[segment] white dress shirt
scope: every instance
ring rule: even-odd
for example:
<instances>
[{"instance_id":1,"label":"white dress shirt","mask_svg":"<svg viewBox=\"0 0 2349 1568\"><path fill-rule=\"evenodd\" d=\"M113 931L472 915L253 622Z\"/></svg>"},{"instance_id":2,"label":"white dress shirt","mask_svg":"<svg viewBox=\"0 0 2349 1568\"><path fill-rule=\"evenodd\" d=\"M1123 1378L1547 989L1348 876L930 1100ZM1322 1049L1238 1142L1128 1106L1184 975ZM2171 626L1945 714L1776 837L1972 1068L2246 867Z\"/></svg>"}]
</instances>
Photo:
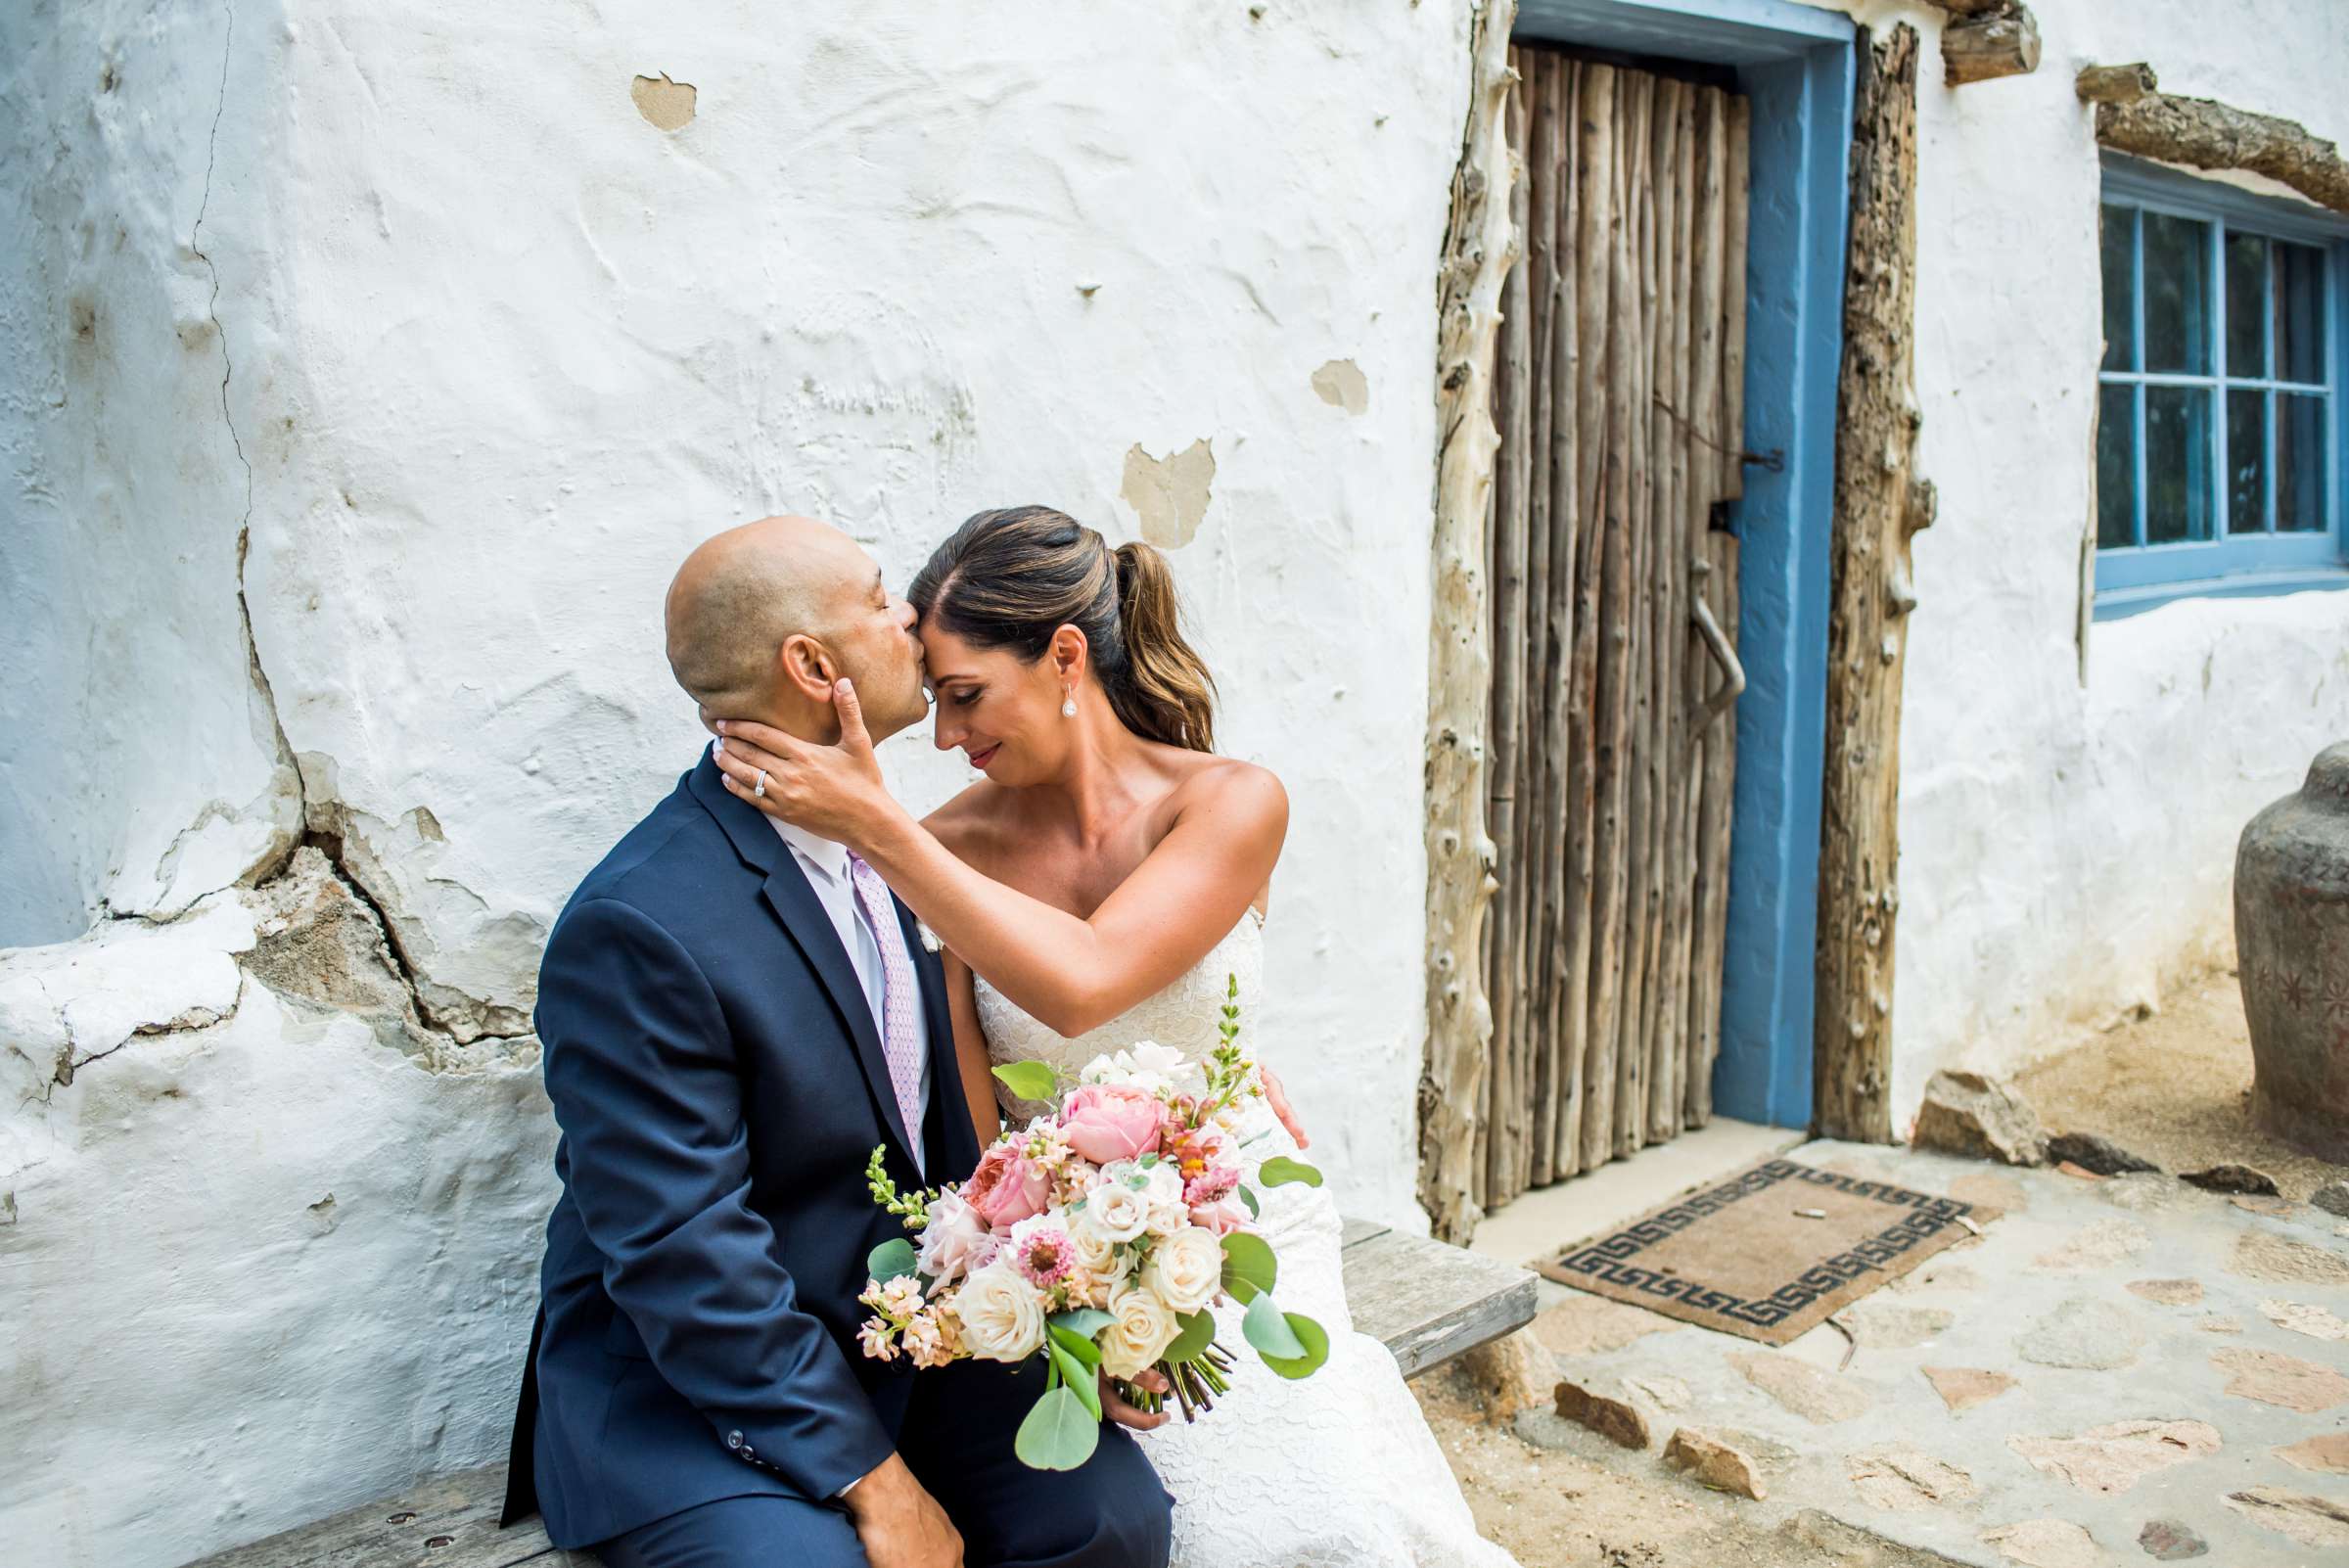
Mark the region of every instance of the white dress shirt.
<instances>
[{"instance_id":1,"label":"white dress shirt","mask_svg":"<svg viewBox=\"0 0 2349 1568\"><path fill-rule=\"evenodd\" d=\"M842 942L869 1007L877 1034L885 1038L886 973L880 945L866 921L850 876L848 847L769 815L767 819L792 852ZM913 1012L914 1041L919 1054L917 1094L920 1116L926 1116L932 1094L930 1053L926 1017L918 998ZM927 1169L921 1121L907 1129L916 1167Z\"/></svg>"}]
</instances>

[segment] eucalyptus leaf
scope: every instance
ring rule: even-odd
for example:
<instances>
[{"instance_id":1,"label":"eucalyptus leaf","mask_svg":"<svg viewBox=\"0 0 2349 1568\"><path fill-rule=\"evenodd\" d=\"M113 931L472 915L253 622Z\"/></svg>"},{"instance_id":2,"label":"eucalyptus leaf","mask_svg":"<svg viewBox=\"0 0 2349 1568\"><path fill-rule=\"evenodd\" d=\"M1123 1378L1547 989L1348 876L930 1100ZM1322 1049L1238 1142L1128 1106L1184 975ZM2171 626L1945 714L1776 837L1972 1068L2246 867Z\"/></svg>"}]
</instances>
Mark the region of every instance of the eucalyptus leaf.
<instances>
[{"instance_id":1,"label":"eucalyptus leaf","mask_svg":"<svg viewBox=\"0 0 2349 1568\"><path fill-rule=\"evenodd\" d=\"M1058 1080L1054 1069L1044 1062L1031 1060L1000 1065L992 1069L992 1075L1006 1086L1014 1096L1025 1101L1043 1101L1052 1099L1057 1091Z\"/></svg>"},{"instance_id":2,"label":"eucalyptus leaf","mask_svg":"<svg viewBox=\"0 0 2349 1568\"><path fill-rule=\"evenodd\" d=\"M1308 1350L1268 1294L1260 1294L1248 1307L1243 1318L1243 1335L1267 1361L1277 1360L1293 1360L1307 1357Z\"/></svg>"},{"instance_id":3,"label":"eucalyptus leaf","mask_svg":"<svg viewBox=\"0 0 2349 1568\"><path fill-rule=\"evenodd\" d=\"M1236 1300L1245 1303L1273 1288L1277 1277L1277 1262L1271 1247L1259 1236L1235 1231L1224 1236L1221 1243L1224 1256L1222 1285Z\"/></svg>"},{"instance_id":4,"label":"eucalyptus leaf","mask_svg":"<svg viewBox=\"0 0 2349 1568\"><path fill-rule=\"evenodd\" d=\"M1243 1184L1237 1189L1239 1197L1253 1219L1261 1219L1261 1206L1257 1197L1253 1190Z\"/></svg>"},{"instance_id":5,"label":"eucalyptus leaf","mask_svg":"<svg viewBox=\"0 0 2349 1568\"><path fill-rule=\"evenodd\" d=\"M895 1278L917 1273L917 1250L911 1242L903 1238L895 1238L876 1247L868 1254L867 1268L870 1278L885 1284Z\"/></svg>"},{"instance_id":6,"label":"eucalyptus leaf","mask_svg":"<svg viewBox=\"0 0 2349 1568\"><path fill-rule=\"evenodd\" d=\"M1260 1169L1260 1178L1267 1187L1299 1182L1315 1189L1322 1185L1323 1177L1318 1169L1309 1164L1284 1156L1277 1156L1266 1161Z\"/></svg>"},{"instance_id":7,"label":"eucalyptus leaf","mask_svg":"<svg viewBox=\"0 0 2349 1568\"><path fill-rule=\"evenodd\" d=\"M1077 1395L1096 1423L1101 1419L1098 1377L1094 1369L1082 1363L1057 1342L1048 1343L1047 1349L1064 1386Z\"/></svg>"},{"instance_id":8,"label":"eucalyptus leaf","mask_svg":"<svg viewBox=\"0 0 2349 1568\"><path fill-rule=\"evenodd\" d=\"M1307 1377L1323 1365L1328 1358L1329 1342L1327 1333L1315 1319L1301 1314L1283 1314L1286 1325L1302 1344L1307 1354L1299 1358L1290 1359L1259 1354L1263 1363L1277 1375L1292 1380Z\"/></svg>"},{"instance_id":9,"label":"eucalyptus leaf","mask_svg":"<svg viewBox=\"0 0 2349 1568\"><path fill-rule=\"evenodd\" d=\"M1054 1324L1048 1326L1049 1339L1060 1351L1088 1368L1096 1368L1099 1364L1101 1354L1097 1345L1090 1339Z\"/></svg>"},{"instance_id":10,"label":"eucalyptus leaf","mask_svg":"<svg viewBox=\"0 0 2349 1568\"><path fill-rule=\"evenodd\" d=\"M1041 1470L1073 1470L1082 1465L1092 1454L1099 1441L1100 1422L1072 1389L1060 1386L1042 1397L1022 1422L1015 1437L1015 1454L1025 1465Z\"/></svg>"},{"instance_id":11,"label":"eucalyptus leaf","mask_svg":"<svg viewBox=\"0 0 2349 1568\"><path fill-rule=\"evenodd\" d=\"M1205 1310L1179 1315L1178 1320L1179 1332L1161 1354L1160 1360L1176 1364L1194 1360L1204 1353L1214 1339L1216 1324L1211 1314Z\"/></svg>"},{"instance_id":12,"label":"eucalyptus leaf","mask_svg":"<svg viewBox=\"0 0 2349 1568\"><path fill-rule=\"evenodd\" d=\"M1089 1341L1101 1330L1115 1321L1113 1314L1097 1309L1078 1308L1049 1315L1047 1321L1050 1326L1062 1328Z\"/></svg>"}]
</instances>

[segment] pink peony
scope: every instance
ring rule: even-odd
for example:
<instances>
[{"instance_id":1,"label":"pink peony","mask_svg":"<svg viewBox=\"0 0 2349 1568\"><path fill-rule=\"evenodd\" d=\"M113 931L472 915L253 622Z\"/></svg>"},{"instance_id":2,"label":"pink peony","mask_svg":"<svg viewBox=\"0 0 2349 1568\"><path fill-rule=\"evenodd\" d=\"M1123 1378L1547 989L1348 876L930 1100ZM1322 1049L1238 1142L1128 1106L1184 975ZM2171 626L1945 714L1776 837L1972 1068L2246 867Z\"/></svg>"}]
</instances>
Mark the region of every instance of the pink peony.
<instances>
[{"instance_id":1,"label":"pink peony","mask_svg":"<svg viewBox=\"0 0 2349 1568\"><path fill-rule=\"evenodd\" d=\"M1061 1115L1061 1125L1070 1146L1079 1156L1099 1166L1156 1151L1160 1141L1164 1109L1157 1097L1134 1088L1108 1084L1085 1084L1071 1093Z\"/></svg>"},{"instance_id":2,"label":"pink peony","mask_svg":"<svg viewBox=\"0 0 2349 1568\"><path fill-rule=\"evenodd\" d=\"M1221 1235L1238 1230L1249 1222L1249 1213L1235 1196L1228 1195L1212 1203L1192 1206L1188 1212L1192 1222Z\"/></svg>"},{"instance_id":3,"label":"pink peony","mask_svg":"<svg viewBox=\"0 0 2349 1568\"><path fill-rule=\"evenodd\" d=\"M981 1221L1000 1232L1043 1210L1051 1188L1048 1176L1021 1153L1016 1143L998 1142L985 1151L980 1164L961 1191L964 1200Z\"/></svg>"}]
</instances>

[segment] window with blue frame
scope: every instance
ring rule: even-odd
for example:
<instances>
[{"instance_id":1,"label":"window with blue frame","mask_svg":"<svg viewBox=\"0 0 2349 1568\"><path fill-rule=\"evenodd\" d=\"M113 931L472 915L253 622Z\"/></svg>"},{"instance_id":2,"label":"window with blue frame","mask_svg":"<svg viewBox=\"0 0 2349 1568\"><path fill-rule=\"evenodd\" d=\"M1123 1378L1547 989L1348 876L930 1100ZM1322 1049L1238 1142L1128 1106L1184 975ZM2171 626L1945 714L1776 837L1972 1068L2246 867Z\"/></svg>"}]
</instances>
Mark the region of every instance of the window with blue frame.
<instances>
[{"instance_id":1,"label":"window with blue frame","mask_svg":"<svg viewBox=\"0 0 2349 1568\"><path fill-rule=\"evenodd\" d=\"M2124 614L2188 593L2268 592L2349 584L2342 548L2343 345L2349 293L2349 225L2227 186L2126 160L2106 159L2101 208L2102 351L2096 458L2097 613Z\"/></svg>"}]
</instances>

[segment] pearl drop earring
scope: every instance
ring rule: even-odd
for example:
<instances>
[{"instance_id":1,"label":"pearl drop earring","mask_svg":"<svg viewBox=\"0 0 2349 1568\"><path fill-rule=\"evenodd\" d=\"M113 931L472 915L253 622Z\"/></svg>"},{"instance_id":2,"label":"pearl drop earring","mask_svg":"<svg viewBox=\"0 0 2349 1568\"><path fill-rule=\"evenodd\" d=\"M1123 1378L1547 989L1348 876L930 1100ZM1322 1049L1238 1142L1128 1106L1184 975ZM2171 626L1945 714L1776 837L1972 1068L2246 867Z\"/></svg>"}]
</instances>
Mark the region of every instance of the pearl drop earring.
<instances>
[{"instance_id":1,"label":"pearl drop earring","mask_svg":"<svg viewBox=\"0 0 2349 1568\"><path fill-rule=\"evenodd\" d=\"M1077 714L1077 708L1074 699L1073 688L1066 688L1064 692L1064 701L1061 707L1061 713L1064 717L1074 717Z\"/></svg>"}]
</instances>

